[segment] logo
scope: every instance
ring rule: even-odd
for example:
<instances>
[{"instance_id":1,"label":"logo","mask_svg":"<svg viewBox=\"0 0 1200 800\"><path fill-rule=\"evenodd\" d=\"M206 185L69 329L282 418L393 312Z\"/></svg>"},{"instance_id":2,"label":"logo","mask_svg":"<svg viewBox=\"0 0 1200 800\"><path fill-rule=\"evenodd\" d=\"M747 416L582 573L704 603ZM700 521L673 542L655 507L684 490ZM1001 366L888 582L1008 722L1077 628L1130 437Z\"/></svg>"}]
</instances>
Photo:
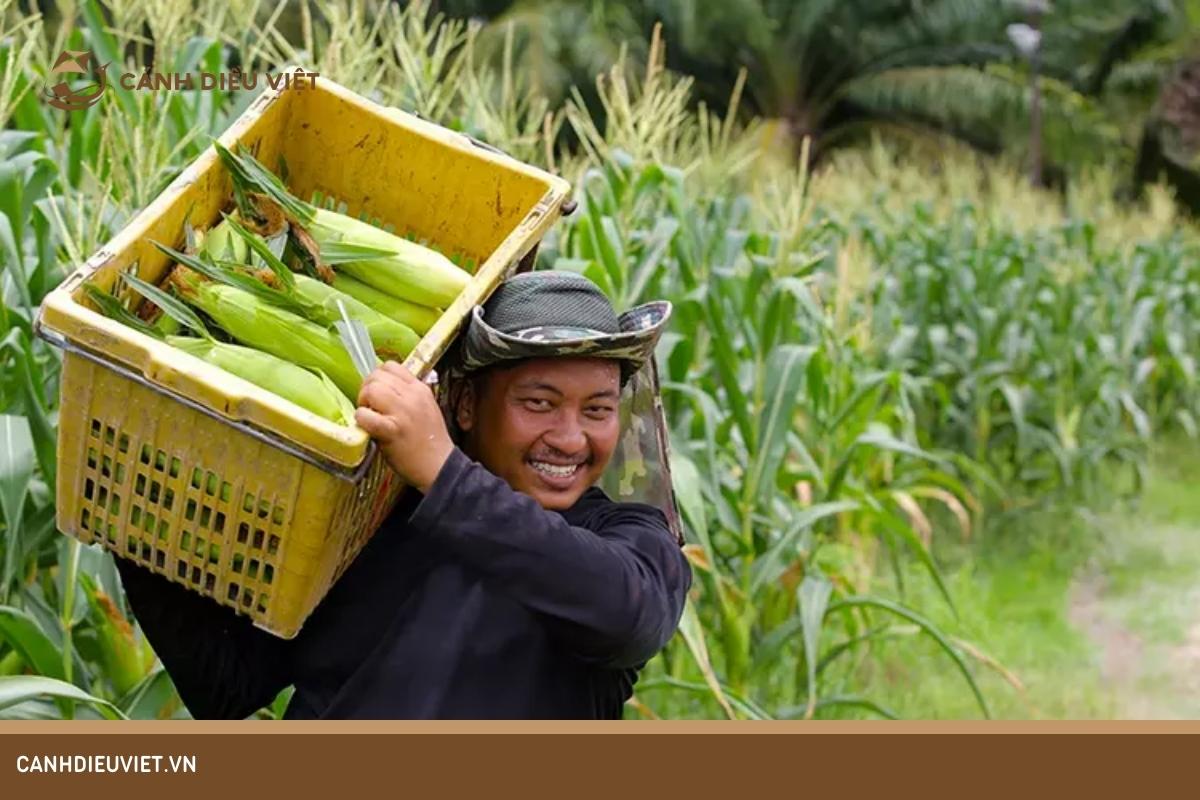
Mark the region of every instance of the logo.
<instances>
[{"instance_id":1,"label":"logo","mask_svg":"<svg viewBox=\"0 0 1200 800\"><path fill-rule=\"evenodd\" d=\"M58 78L59 82L44 90L44 94L50 106L67 111L83 110L95 104L103 94L107 87L107 64L97 67L95 56L89 51L76 51L64 50L57 58L51 70L51 78ZM81 86L73 87L69 81L78 74L89 79L94 71L97 81Z\"/></svg>"}]
</instances>

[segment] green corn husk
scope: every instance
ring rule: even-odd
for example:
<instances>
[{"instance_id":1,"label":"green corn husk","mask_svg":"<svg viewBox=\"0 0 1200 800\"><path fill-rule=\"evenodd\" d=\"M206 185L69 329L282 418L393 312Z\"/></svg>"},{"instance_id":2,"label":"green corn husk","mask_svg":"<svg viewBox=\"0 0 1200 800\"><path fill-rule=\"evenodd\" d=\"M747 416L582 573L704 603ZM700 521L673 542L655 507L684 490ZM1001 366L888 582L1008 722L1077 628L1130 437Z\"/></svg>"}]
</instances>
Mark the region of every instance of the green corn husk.
<instances>
[{"instance_id":1,"label":"green corn husk","mask_svg":"<svg viewBox=\"0 0 1200 800\"><path fill-rule=\"evenodd\" d=\"M416 304L409 301L394 297L348 275L339 273L334 279L333 288L355 299L387 317L406 325L419 335L423 336L441 316L442 311L438 309Z\"/></svg>"},{"instance_id":2,"label":"green corn husk","mask_svg":"<svg viewBox=\"0 0 1200 800\"><path fill-rule=\"evenodd\" d=\"M246 291L228 285L202 280L191 271L177 270L173 283L180 295L189 303L205 313L232 337L242 343L266 352L297 365L324 372L348 398L355 399L361 387L361 379L337 335L315 323L263 301Z\"/></svg>"},{"instance_id":3,"label":"green corn husk","mask_svg":"<svg viewBox=\"0 0 1200 800\"><path fill-rule=\"evenodd\" d=\"M243 149L237 156L217 142L213 144L233 179L235 199L242 215L250 219L257 214L254 193L264 196L279 206L292 226L301 226L314 241L319 251L366 249L374 253L364 259L340 258L336 261L337 268L386 293L421 305L443 308L449 305L469 282L471 276L441 254L352 217L316 207L291 195L278 178ZM317 264L315 268L319 275L324 264ZM335 263L334 259L326 258L327 263Z\"/></svg>"},{"instance_id":4,"label":"green corn husk","mask_svg":"<svg viewBox=\"0 0 1200 800\"><path fill-rule=\"evenodd\" d=\"M223 219L218 224L199 235L199 251L210 255L215 259L231 261L241 263L248 263L249 255L249 247L243 239L234 233L228 220Z\"/></svg>"},{"instance_id":5,"label":"green corn husk","mask_svg":"<svg viewBox=\"0 0 1200 800\"><path fill-rule=\"evenodd\" d=\"M231 215L211 230L201 246L203 253L219 257L219 251L237 260L221 262L239 272L249 272L251 276L263 281L264 275L276 289L271 289L270 294L279 294L276 302L324 327L341 317L336 302L341 300L350 316L364 323L376 351L382 358L400 360L407 356L420 339L411 328L384 315L321 281L302 274L293 274L270 248L270 242L248 230ZM216 265L206 265L175 254L193 269L224 279L229 278L229 272ZM242 246L238 250L225 243L222 236L230 237ZM242 280L234 284L241 288L253 288ZM208 246L214 244L214 251L209 253ZM256 289L256 294L266 295Z\"/></svg>"},{"instance_id":6,"label":"green corn husk","mask_svg":"<svg viewBox=\"0 0 1200 800\"><path fill-rule=\"evenodd\" d=\"M459 295L470 279L469 275L440 253L387 232L349 216L318 208L307 228L322 249L331 244L345 243L394 251L393 256L359 261L347 261L336 265L336 269L392 296L425 306L446 307Z\"/></svg>"},{"instance_id":7,"label":"green corn husk","mask_svg":"<svg viewBox=\"0 0 1200 800\"><path fill-rule=\"evenodd\" d=\"M179 322L169 315L164 313L159 316L157 320L153 323L152 327L162 335L167 336L177 334L181 331L182 327Z\"/></svg>"},{"instance_id":8,"label":"green corn husk","mask_svg":"<svg viewBox=\"0 0 1200 800\"><path fill-rule=\"evenodd\" d=\"M251 348L191 337L169 336L166 341L175 347L267 390L325 419L347 425L353 418L355 408L324 373L315 373L270 354Z\"/></svg>"},{"instance_id":9,"label":"green corn husk","mask_svg":"<svg viewBox=\"0 0 1200 800\"><path fill-rule=\"evenodd\" d=\"M411 328L384 315L367 305L319 280L303 275L295 275L295 291L302 297L338 315L337 300L342 301L349 316L362 322L365 326L375 350L382 358L400 360L406 357L418 343L419 337Z\"/></svg>"}]
</instances>

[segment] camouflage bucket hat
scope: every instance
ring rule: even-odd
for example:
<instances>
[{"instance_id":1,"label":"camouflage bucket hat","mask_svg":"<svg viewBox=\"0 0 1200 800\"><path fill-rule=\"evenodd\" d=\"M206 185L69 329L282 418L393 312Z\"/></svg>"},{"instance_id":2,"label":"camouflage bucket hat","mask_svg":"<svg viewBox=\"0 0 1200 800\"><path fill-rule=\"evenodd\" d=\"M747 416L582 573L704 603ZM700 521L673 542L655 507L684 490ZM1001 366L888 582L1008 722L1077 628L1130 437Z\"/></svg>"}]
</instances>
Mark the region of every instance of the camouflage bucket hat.
<instances>
[{"instance_id":1,"label":"camouflage bucket hat","mask_svg":"<svg viewBox=\"0 0 1200 800\"><path fill-rule=\"evenodd\" d=\"M508 360L549 357L595 357L615 359L623 363L622 375L624 380L648 361L671 313L671 303L664 301L649 302L618 315L608 299L592 281L576 273L557 271L520 273L501 284L486 303L473 309L467 330L461 342L461 370L470 372Z\"/></svg>"}]
</instances>

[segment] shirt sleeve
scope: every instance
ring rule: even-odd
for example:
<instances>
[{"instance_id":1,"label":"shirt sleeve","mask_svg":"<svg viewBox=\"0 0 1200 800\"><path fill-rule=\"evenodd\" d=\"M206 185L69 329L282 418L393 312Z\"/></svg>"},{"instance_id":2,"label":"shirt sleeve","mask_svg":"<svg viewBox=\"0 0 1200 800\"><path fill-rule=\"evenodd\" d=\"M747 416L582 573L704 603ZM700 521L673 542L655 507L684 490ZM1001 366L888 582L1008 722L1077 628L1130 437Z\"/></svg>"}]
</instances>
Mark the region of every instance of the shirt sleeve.
<instances>
[{"instance_id":1,"label":"shirt sleeve","mask_svg":"<svg viewBox=\"0 0 1200 800\"><path fill-rule=\"evenodd\" d=\"M245 617L236 615L233 611L124 559L116 560L127 597L142 630L170 676L181 698L195 719L243 719L271 702L278 693L291 683L286 652L289 642L258 629Z\"/></svg>"},{"instance_id":2,"label":"shirt sleeve","mask_svg":"<svg viewBox=\"0 0 1200 800\"><path fill-rule=\"evenodd\" d=\"M511 488L508 483L455 449L410 519L411 524L424 531L519 602L546 616L556 637L581 659L604 667L629 668L645 662L669 641L679 622L691 576L690 569L661 512L648 505L611 502L589 522L590 529L571 525L561 514L543 509L533 498Z\"/></svg>"}]
</instances>

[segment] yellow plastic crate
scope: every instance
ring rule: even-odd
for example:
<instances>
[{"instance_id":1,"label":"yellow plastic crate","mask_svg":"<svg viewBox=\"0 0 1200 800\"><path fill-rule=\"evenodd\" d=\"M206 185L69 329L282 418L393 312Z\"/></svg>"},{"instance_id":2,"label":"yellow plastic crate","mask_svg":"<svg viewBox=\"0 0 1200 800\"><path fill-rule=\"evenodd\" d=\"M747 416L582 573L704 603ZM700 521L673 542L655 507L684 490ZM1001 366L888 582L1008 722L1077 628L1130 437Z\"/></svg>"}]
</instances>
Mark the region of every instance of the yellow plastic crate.
<instances>
[{"instance_id":1,"label":"yellow plastic crate","mask_svg":"<svg viewBox=\"0 0 1200 800\"><path fill-rule=\"evenodd\" d=\"M45 299L37 323L41 335L64 349L58 443L57 526L66 534L104 547L249 616L260 628L291 638L377 528L396 501L401 485L360 429L330 423L272 394L105 317L83 304L81 285L86 279L111 290L118 274L135 264L140 278L158 281L169 263L150 240L181 246L185 219L200 229L213 224L232 199L232 184L211 147L117 235ZM469 285L421 341L406 363L419 376L438 361L471 309L532 253L547 229L559 216L570 189L565 181L414 116L377 105L322 77L313 88L284 88L262 94L219 140L228 147L243 143L273 170L284 158L290 190L307 200L315 190L348 204L348 213L369 215L475 269Z\"/></svg>"}]
</instances>

